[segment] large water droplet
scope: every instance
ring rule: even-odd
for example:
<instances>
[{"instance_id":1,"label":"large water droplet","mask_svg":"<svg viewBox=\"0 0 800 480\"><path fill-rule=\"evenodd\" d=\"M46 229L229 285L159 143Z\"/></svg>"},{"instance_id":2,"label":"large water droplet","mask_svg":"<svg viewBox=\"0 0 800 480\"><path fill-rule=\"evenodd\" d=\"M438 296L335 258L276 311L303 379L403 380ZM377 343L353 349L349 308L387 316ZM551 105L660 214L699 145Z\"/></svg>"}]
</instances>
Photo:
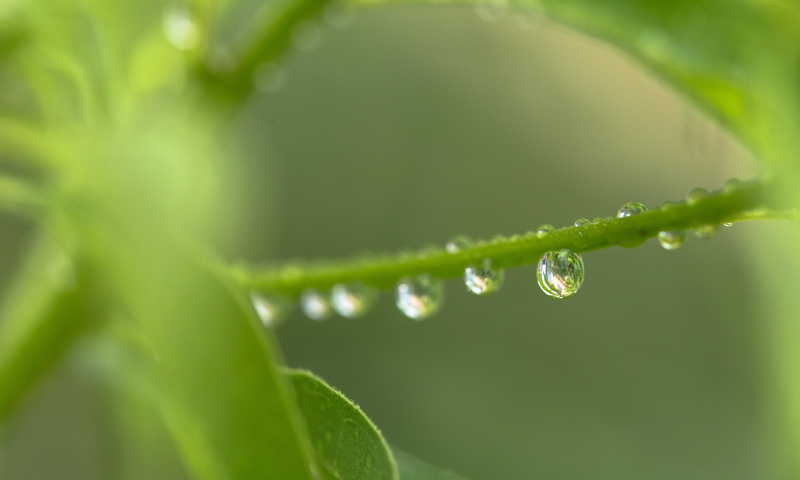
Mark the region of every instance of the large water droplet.
<instances>
[{"instance_id":1,"label":"large water droplet","mask_svg":"<svg viewBox=\"0 0 800 480\"><path fill-rule=\"evenodd\" d=\"M542 238L544 237L555 230L555 229L552 225L548 224L544 224L540 226L539 226L537 230L536 234L538 238Z\"/></svg>"},{"instance_id":2,"label":"large water droplet","mask_svg":"<svg viewBox=\"0 0 800 480\"><path fill-rule=\"evenodd\" d=\"M321 41L322 37L322 30L316 22L309 20L303 20L294 27L291 34L291 40L292 44L297 50L304 51L309 51L317 47Z\"/></svg>"},{"instance_id":3,"label":"large water droplet","mask_svg":"<svg viewBox=\"0 0 800 480\"><path fill-rule=\"evenodd\" d=\"M641 203L635 202L630 202L625 204L618 210L617 214L617 218L624 218L639 214L643 212L647 211L647 207Z\"/></svg>"},{"instance_id":4,"label":"large water droplet","mask_svg":"<svg viewBox=\"0 0 800 480\"><path fill-rule=\"evenodd\" d=\"M559 299L569 297L578 291L584 279L584 265L581 256L566 249L545 253L541 258L538 265L538 278L540 287L548 296Z\"/></svg>"},{"instance_id":5,"label":"large water droplet","mask_svg":"<svg viewBox=\"0 0 800 480\"><path fill-rule=\"evenodd\" d=\"M181 50L190 50L197 46L200 38L200 32L198 27L193 18L188 6L176 4L167 7L164 13L162 26L163 32L168 41L175 47Z\"/></svg>"},{"instance_id":6,"label":"large water droplet","mask_svg":"<svg viewBox=\"0 0 800 480\"><path fill-rule=\"evenodd\" d=\"M691 191L687 196L686 200L688 205L692 205L707 197L709 193L705 189L701 188L696 188Z\"/></svg>"},{"instance_id":7,"label":"large water droplet","mask_svg":"<svg viewBox=\"0 0 800 480\"><path fill-rule=\"evenodd\" d=\"M499 290L504 281L504 271L500 269L493 269L491 266L491 260L487 258L483 260L482 267L469 266L465 269L464 276L464 281L466 286L469 291L478 295L485 295L493 293Z\"/></svg>"},{"instance_id":8,"label":"large water droplet","mask_svg":"<svg viewBox=\"0 0 800 480\"><path fill-rule=\"evenodd\" d=\"M264 294L256 291L251 291L250 296L252 304L257 314L265 327L272 328L281 323L285 318L289 311L288 302L276 296Z\"/></svg>"},{"instance_id":9,"label":"large water droplet","mask_svg":"<svg viewBox=\"0 0 800 480\"><path fill-rule=\"evenodd\" d=\"M719 229L719 225L715 224L709 224L695 228L694 233L696 237L703 239L707 239L713 237L717 233Z\"/></svg>"},{"instance_id":10,"label":"large water droplet","mask_svg":"<svg viewBox=\"0 0 800 480\"><path fill-rule=\"evenodd\" d=\"M472 239L466 235L456 235L446 244L445 248L447 252L452 254L457 253L461 251L470 247L473 243Z\"/></svg>"},{"instance_id":11,"label":"large water droplet","mask_svg":"<svg viewBox=\"0 0 800 480\"><path fill-rule=\"evenodd\" d=\"M660 244L664 249L669 250L674 250L680 247L684 242L686 236L685 231L677 230L670 231L663 231L659 232L658 236L658 240Z\"/></svg>"},{"instance_id":12,"label":"large water droplet","mask_svg":"<svg viewBox=\"0 0 800 480\"><path fill-rule=\"evenodd\" d=\"M373 305L377 298L377 290L358 283L351 284L338 284L333 287L332 292L332 308L340 315L347 318L357 318L365 314Z\"/></svg>"},{"instance_id":13,"label":"large water droplet","mask_svg":"<svg viewBox=\"0 0 800 480\"><path fill-rule=\"evenodd\" d=\"M310 288L303 291L300 304L303 312L308 318L317 321L326 320L331 314L332 310L328 296L321 293L315 289Z\"/></svg>"},{"instance_id":14,"label":"large water droplet","mask_svg":"<svg viewBox=\"0 0 800 480\"><path fill-rule=\"evenodd\" d=\"M279 90L283 84L285 76L282 68L277 64L273 62L265 62L260 65L254 70L252 79L254 87L261 93L268 94L273 93Z\"/></svg>"},{"instance_id":15,"label":"large water droplet","mask_svg":"<svg viewBox=\"0 0 800 480\"><path fill-rule=\"evenodd\" d=\"M395 293L396 305L405 315L412 319L419 320L426 318L437 312L443 303L444 297L444 291L443 283L440 279L435 279L428 274L424 274L413 277L407 277L401 278L397 285Z\"/></svg>"},{"instance_id":16,"label":"large water droplet","mask_svg":"<svg viewBox=\"0 0 800 480\"><path fill-rule=\"evenodd\" d=\"M574 225L577 227L585 226L591 224L591 223L588 219L584 218L580 218L575 221Z\"/></svg>"}]
</instances>

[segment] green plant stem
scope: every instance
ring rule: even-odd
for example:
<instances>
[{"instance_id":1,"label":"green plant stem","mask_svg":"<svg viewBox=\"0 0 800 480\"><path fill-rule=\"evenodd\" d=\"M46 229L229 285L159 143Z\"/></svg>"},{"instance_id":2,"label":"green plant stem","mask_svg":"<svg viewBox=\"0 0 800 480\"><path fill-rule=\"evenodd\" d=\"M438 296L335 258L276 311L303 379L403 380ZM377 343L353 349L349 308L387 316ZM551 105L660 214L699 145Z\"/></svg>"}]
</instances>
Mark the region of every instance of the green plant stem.
<instances>
[{"instance_id":1,"label":"green plant stem","mask_svg":"<svg viewBox=\"0 0 800 480\"><path fill-rule=\"evenodd\" d=\"M197 77L205 87L206 92L228 104L238 105L248 98L253 89L253 77L256 70L262 64L275 61L287 51L291 44L291 34L296 25L305 20L315 17L330 0L294 0L285 2L277 7L278 11L273 13L265 23L252 43L237 60L235 66L226 72L216 72L204 64L199 64L195 70Z\"/></svg>"},{"instance_id":2,"label":"green plant stem","mask_svg":"<svg viewBox=\"0 0 800 480\"><path fill-rule=\"evenodd\" d=\"M768 183L750 182L739 187L717 191L691 205L685 202L671 204L630 217L578 227L566 227L550 233L540 238L532 233L487 241L481 241L456 253L449 253L443 249L312 263L305 265L292 264L277 268L253 269L241 265L228 271L242 287L273 292L296 297L306 288L327 289L338 283L359 283L380 288L392 288L401 277L425 273L441 278L460 277L467 266L480 264L484 258L489 258L495 268L506 268L535 263L544 252L567 249L580 253L616 246L634 247L657 235L659 231L692 229L703 225L764 219L794 220L798 218L797 210L772 210L765 200Z\"/></svg>"}]
</instances>

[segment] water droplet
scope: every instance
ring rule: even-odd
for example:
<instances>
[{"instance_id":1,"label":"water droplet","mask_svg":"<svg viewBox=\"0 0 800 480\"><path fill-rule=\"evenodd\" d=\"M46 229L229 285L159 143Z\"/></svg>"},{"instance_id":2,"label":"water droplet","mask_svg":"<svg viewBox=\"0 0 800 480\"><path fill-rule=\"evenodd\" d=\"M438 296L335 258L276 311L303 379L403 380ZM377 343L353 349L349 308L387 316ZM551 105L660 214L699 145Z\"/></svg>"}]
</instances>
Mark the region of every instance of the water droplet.
<instances>
[{"instance_id":1,"label":"water droplet","mask_svg":"<svg viewBox=\"0 0 800 480\"><path fill-rule=\"evenodd\" d=\"M461 251L470 247L473 243L472 239L466 235L457 235L450 240L446 245L445 248L447 252L452 254L457 253Z\"/></svg>"},{"instance_id":2,"label":"water droplet","mask_svg":"<svg viewBox=\"0 0 800 480\"><path fill-rule=\"evenodd\" d=\"M591 223L588 219L584 218L579 218L579 219L575 221L574 225L577 227L579 227L591 224Z\"/></svg>"},{"instance_id":3,"label":"water droplet","mask_svg":"<svg viewBox=\"0 0 800 480\"><path fill-rule=\"evenodd\" d=\"M537 232L530 230L524 234L524 238L532 238L537 236Z\"/></svg>"},{"instance_id":4,"label":"water droplet","mask_svg":"<svg viewBox=\"0 0 800 480\"><path fill-rule=\"evenodd\" d=\"M707 239L713 237L718 231L720 225L714 224L710 224L699 227L697 227L694 231L695 236L702 239Z\"/></svg>"},{"instance_id":5,"label":"water droplet","mask_svg":"<svg viewBox=\"0 0 800 480\"><path fill-rule=\"evenodd\" d=\"M491 260L487 258L483 260L482 267L469 266L465 269L464 276L464 281L467 288L470 292L479 295L487 295L498 291L504 282L504 271L499 269L491 269Z\"/></svg>"},{"instance_id":6,"label":"water droplet","mask_svg":"<svg viewBox=\"0 0 800 480\"><path fill-rule=\"evenodd\" d=\"M723 188L723 192L730 193L739 189L743 187L744 183L740 180L736 178L730 178L725 184Z\"/></svg>"},{"instance_id":7,"label":"water droplet","mask_svg":"<svg viewBox=\"0 0 800 480\"><path fill-rule=\"evenodd\" d=\"M566 249L545 253L541 258L538 265L538 279L540 287L548 296L559 299L569 297L578 291L584 279L584 265L581 256Z\"/></svg>"},{"instance_id":8,"label":"water droplet","mask_svg":"<svg viewBox=\"0 0 800 480\"><path fill-rule=\"evenodd\" d=\"M478 16L482 19L489 22L495 22L500 20L506 13L507 5L505 0L480 0L475 6L475 10Z\"/></svg>"},{"instance_id":9,"label":"water droplet","mask_svg":"<svg viewBox=\"0 0 800 480\"><path fill-rule=\"evenodd\" d=\"M327 296L314 289L309 288L302 292L300 305L303 312L308 318L317 321L325 320L331 315L331 307L330 302Z\"/></svg>"},{"instance_id":10,"label":"water droplet","mask_svg":"<svg viewBox=\"0 0 800 480\"><path fill-rule=\"evenodd\" d=\"M413 277L407 277L401 278L397 285L395 293L396 305L404 314L410 318L417 320L421 320L430 316L438 311L444 300L443 283L440 279L435 279L428 274L424 274Z\"/></svg>"},{"instance_id":11,"label":"water droplet","mask_svg":"<svg viewBox=\"0 0 800 480\"><path fill-rule=\"evenodd\" d=\"M184 51L193 49L199 43L200 35L199 29L192 17L191 10L185 5L176 4L167 7L164 13L162 26L163 32L168 41L176 48Z\"/></svg>"},{"instance_id":12,"label":"water droplet","mask_svg":"<svg viewBox=\"0 0 800 480\"><path fill-rule=\"evenodd\" d=\"M646 206L640 203L636 202L630 202L625 204L621 207L617 213L617 218L624 218L639 214L648 210Z\"/></svg>"},{"instance_id":13,"label":"water droplet","mask_svg":"<svg viewBox=\"0 0 800 480\"><path fill-rule=\"evenodd\" d=\"M592 223L595 224L601 224L603 220L601 217L597 217L593 219Z\"/></svg>"},{"instance_id":14,"label":"water droplet","mask_svg":"<svg viewBox=\"0 0 800 480\"><path fill-rule=\"evenodd\" d=\"M580 230L572 233L571 239L574 245L579 248L585 248L588 244L588 236L586 232L582 230Z\"/></svg>"},{"instance_id":15,"label":"water droplet","mask_svg":"<svg viewBox=\"0 0 800 480\"><path fill-rule=\"evenodd\" d=\"M273 62L265 62L254 69L253 76L253 84L257 91L264 94L274 93L280 89L284 82L285 75L283 69L277 64Z\"/></svg>"},{"instance_id":16,"label":"water droplet","mask_svg":"<svg viewBox=\"0 0 800 480\"><path fill-rule=\"evenodd\" d=\"M287 302L277 296L264 294L253 290L250 294L251 302L257 314L265 327L272 328L280 324L285 318L289 310Z\"/></svg>"},{"instance_id":17,"label":"water droplet","mask_svg":"<svg viewBox=\"0 0 800 480\"><path fill-rule=\"evenodd\" d=\"M337 0L329 3L323 8L322 13L323 20L327 26L337 28L342 28L351 24L354 18L354 12L352 7L346 2Z\"/></svg>"},{"instance_id":18,"label":"water droplet","mask_svg":"<svg viewBox=\"0 0 800 480\"><path fill-rule=\"evenodd\" d=\"M322 37L322 31L318 24L310 20L304 20L296 25L292 31L291 38L292 45L298 50L303 51L309 51L317 47L321 41Z\"/></svg>"},{"instance_id":19,"label":"water droplet","mask_svg":"<svg viewBox=\"0 0 800 480\"><path fill-rule=\"evenodd\" d=\"M678 230L671 231L663 231L659 232L658 236L658 240L660 244L664 249L669 250L674 250L678 248L683 244L686 235L684 231Z\"/></svg>"},{"instance_id":20,"label":"water droplet","mask_svg":"<svg viewBox=\"0 0 800 480\"><path fill-rule=\"evenodd\" d=\"M730 227L733 226L734 223L732 222L728 222L721 224L726 227Z\"/></svg>"},{"instance_id":21,"label":"water droplet","mask_svg":"<svg viewBox=\"0 0 800 480\"><path fill-rule=\"evenodd\" d=\"M351 284L338 284L333 287L332 292L332 308L340 315L347 318L358 318L365 314L373 305L377 298L377 290L358 283Z\"/></svg>"},{"instance_id":22,"label":"water droplet","mask_svg":"<svg viewBox=\"0 0 800 480\"><path fill-rule=\"evenodd\" d=\"M614 220L614 217L608 216L603 219L604 221L604 223L608 223Z\"/></svg>"},{"instance_id":23,"label":"water droplet","mask_svg":"<svg viewBox=\"0 0 800 480\"><path fill-rule=\"evenodd\" d=\"M687 196L686 200L689 205L695 204L708 196L708 192L702 188L696 188L691 191Z\"/></svg>"},{"instance_id":24,"label":"water droplet","mask_svg":"<svg viewBox=\"0 0 800 480\"><path fill-rule=\"evenodd\" d=\"M548 224L544 224L540 226L539 226L537 230L536 234L538 238L542 238L544 237L555 230L555 229L552 225Z\"/></svg>"}]
</instances>

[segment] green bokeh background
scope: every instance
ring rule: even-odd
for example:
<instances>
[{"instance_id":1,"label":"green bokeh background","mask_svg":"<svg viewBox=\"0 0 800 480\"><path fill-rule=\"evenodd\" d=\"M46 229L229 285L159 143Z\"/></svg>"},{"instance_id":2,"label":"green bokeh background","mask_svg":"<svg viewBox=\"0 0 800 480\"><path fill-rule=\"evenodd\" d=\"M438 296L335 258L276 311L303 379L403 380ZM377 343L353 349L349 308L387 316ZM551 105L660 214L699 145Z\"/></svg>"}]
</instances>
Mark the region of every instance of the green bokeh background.
<instances>
[{"instance_id":1,"label":"green bokeh background","mask_svg":"<svg viewBox=\"0 0 800 480\"><path fill-rule=\"evenodd\" d=\"M445 241L455 233L478 237L522 233L544 223L565 226L578 217L611 216L624 201L639 201L651 206L682 198L693 187L718 188L730 177L746 178L757 174L755 162L723 132L614 49L580 34L546 23L533 30L520 29L511 16L494 23L481 21L470 8L397 7L362 11L347 30L326 29L322 43L313 51L293 54L287 63L285 85L276 93L255 98L238 125L231 147L247 154L240 176L238 229L226 232L228 257L252 260L334 257L365 251L391 251ZM691 238L676 252L666 252L653 241L633 250L616 248L585 254L586 281L578 295L563 302L548 298L539 290L531 266L509 270L503 290L491 298L471 296L458 281L449 281L444 309L432 319L417 323L400 315L387 291L373 312L361 319L313 323L296 313L277 331L288 366L310 368L359 404L394 445L436 465L446 466L472 479L767 479L771 438L756 271L751 248L758 226L738 224L706 242ZM125 409L81 367L74 354L48 376L8 425L0 455L1 479L179 478L186 476L159 427L147 422L147 408ZM13 274L27 226L4 217L0 258L7 274ZM151 441L148 451L129 445L115 433L125 423L141 423Z\"/></svg>"}]
</instances>

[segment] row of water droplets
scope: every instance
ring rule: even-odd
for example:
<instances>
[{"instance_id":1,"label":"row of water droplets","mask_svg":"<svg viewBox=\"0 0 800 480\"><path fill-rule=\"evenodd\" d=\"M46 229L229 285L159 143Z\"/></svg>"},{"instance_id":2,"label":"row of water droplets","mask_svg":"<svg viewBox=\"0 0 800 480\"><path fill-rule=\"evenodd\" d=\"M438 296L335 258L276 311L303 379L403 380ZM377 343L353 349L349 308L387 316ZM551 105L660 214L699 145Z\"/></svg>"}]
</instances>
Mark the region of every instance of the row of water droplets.
<instances>
[{"instance_id":1,"label":"row of water droplets","mask_svg":"<svg viewBox=\"0 0 800 480\"><path fill-rule=\"evenodd\" d=\"M334 312L345 318L357 318L363 316L375 303L378 297L378 289L358 283L336 284L329 292L310 288L302 292L300 303L301 310L309 318L316 321L322 321L332 316ZM568 249L546 252L539 260L537 267L538 282L541 289L549 297L562 299L574 295L580 288L583 282L585 269L582 256ZM444 301L444 286L442 280L425 273L401 278L395 288L395 302L398 309L408 317L417 320L425 319L439 311ZM477 295L487 295L497 292L504 283L504 270L493 267L491 259L485 257L479 266L470 265L465 268L463 280L467 290ZM286 314L289 300L269 297L253 291L251 296L255 309L266 326L273 326ZM686 232L679 230L659 232L658 239L661 246L667 250L675 250L685 242ZM444 250L449 254L457 254L476 245L466 234L451 238ZM646 206L637 202L625 203L618 211L615 218L621 219L640 214L648 210ZM712 224L698 227L693 231L698 238L711 238L718 230L718 225ZM597 218L592 221L581 217L573 223L575 227L605 224L614 221L613 217ZM579 228L573 232L572 240L576 247L581 248L588 246L588 239L585 229ZM534 232L525 233L525 237L544 238L557 230L551 225L543 224ZM693 205L707 197L709 193L702 189L695 189L686 197L686 204ZM730 191L740 187L741 182L733 178L727 182L724 191ZM659 208L666 211L678 204L667 202ZM423 257L436 250L432 248L418 252L418 256ZM496 237L492 243L506 241L506 237Z\"/></svg>"}]
</instances>

